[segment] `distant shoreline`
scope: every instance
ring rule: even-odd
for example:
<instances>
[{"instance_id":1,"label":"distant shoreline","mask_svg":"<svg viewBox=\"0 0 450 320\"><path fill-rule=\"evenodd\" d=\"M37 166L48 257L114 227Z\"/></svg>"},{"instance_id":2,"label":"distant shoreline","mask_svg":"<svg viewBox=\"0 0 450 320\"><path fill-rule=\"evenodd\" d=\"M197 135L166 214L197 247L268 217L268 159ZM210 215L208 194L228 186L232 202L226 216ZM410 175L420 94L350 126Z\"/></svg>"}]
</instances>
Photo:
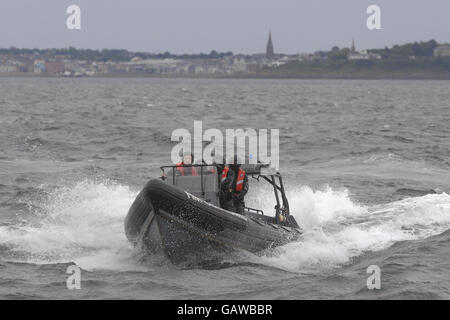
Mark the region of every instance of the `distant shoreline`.
<instances>
[{"instance_id":1,"label":"distant shoreline","mask_svg":"<svg viewBox=\"0 0 450 320\"><path fill-rule=\"evenodd\" d=\"M54 74L47 74L43 73L39 74L31 73L21 73L0 73L0 78L49 78L72 79L86 79L93 78L97 79L110 78L143 78L166 79L255 79L288 80L374 80L450 80L450 74L436 74L432 73L426 74L380 74L367 76L357 75L341 75L343 74L331 75L297 74L283 75L274 73L262 74L249 74L241 75L237 74L228 76L224 75L179 75L143 74L137 74L133 73L123 74L97 74L93 76L74 77L70 77Z\"/></svg>"}]
</instances>

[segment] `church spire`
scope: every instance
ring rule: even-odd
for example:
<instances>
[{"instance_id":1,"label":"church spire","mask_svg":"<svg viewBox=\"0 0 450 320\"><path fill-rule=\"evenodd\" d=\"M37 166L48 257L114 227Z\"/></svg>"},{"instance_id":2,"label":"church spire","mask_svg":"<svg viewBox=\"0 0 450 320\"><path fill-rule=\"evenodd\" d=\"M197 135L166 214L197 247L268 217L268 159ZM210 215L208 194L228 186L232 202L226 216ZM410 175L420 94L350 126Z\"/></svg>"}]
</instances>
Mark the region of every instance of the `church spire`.
<instances>
[{"instance_id":1,"label":"church spire","mask_svg":"<svg viewBox=\"0 0 450 320\"><path fill-rule=\"evenodd\" d=\"M355 41L353 37L352 39L352 43L351 52L354 53L356 52Z\"/></svg>"},{"instance_id":2,"label":"church spire","mask_svg":"<svg viewBox=\"0 0 450 320\"><path fill-rule=\"evenodd\" d=\"M271 36L271 32L269 29L269 36L266 49L266 57L269 59L273 58L274 54L274 50Z\"/></svg>"}]
</instances>

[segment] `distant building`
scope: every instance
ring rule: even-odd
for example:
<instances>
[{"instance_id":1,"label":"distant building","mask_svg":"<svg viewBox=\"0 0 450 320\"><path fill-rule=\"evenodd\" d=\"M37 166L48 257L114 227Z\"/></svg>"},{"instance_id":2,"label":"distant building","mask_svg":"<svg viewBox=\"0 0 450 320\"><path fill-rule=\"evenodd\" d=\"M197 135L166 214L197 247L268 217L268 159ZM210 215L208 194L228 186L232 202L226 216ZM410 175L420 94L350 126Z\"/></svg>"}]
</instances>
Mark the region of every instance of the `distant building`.
<instances>
[{"instance_id":1,"label":"distant building","mask_svg":"<svg viewBox=\"0 0 450 320\"><path fill-rule=\"evenodd\" d=\"M45 61L45 71L48 73L61 73L65 71L65 64L62 62L51 62L47 61L46 63Z\"/></svg>"},{"instance_id":2,"label":"distant building","mask_svg":"<svg viewBox=\"0 0 450 320\"><path fill-rule=\"evenodd\" d=\"M285 61L275 60L277 61L272 61L267 64L268 67L277 68L281 66L286 64L286 62Z\"/></svg>"},{"instance_id":3,"label":"distant building","mask_svg":"<svg viewBox=\"0 0 450 320\"><path fill-rule=\"evenodd\" d=\"M356 53L356 50L355 41L353 37L352 40L351 53Z\"/></svg>"},{"instance_id":4,"label":"distant building","mask_svg":"<svg viewBox=\"0 0 450 320\"><path fill-rule=\"evenodd\" d=\"M45 72L45 61L43 60L35 60L34 63L34 73L40 73Z\"/></svg>"},{"instance_id":5,"label":"distant building","mask_svg":"<svg viewBox=\"0 0 450 320\"><path fill-rule=\"evenodd\" d=\"M434 56L437 57L446 57L450 56L450 45L439 45L441 46L437 46L434 50Z\"/></svg>"},{"instance_id":6,"label":"distant building","mask_svg":"<svg viewBox=\"0 0 450 320\"><path fill-rule=\"evenodd\" d=\"M314 54L308 53L299 54L295 56L295 60L299 61L308 62L315 62L327 59L327 56L322 54L321 52L315 52Z\"/></svg>"},{"instance_id":7,"label":"distant building","mask_svg":"<svg viewBox=\"0 0 450 320\"><path fill-rule=\"evenodd\" d=\"M361 50L361 52L356 52L358 51L352 52L347 56L348 61L349 60L378 60L382 58L381 55L375 53L371 53L366 50Z\"/></svg>"},{"instance_id":8,"label":"distant building","mask_svg":"<svg viewBox=\"0 0 450 320\"><path fill-rule=\"evenodd\" d=\"M359 53L353 53L349 54L347 58L349 59L347 60L368 60L370 59L368 55L363 54Z\"/></svg>"},{"instance_id":9,"label":"distant building","mask_svg":"<svg viewBox=\"0 0 450 320\"><path fill-rule=\"evenodd\" d=\"M271 31L269 31L269 36L267 45L266 50L266 58L271 59L274 57L274 49L271 37Z\"/></svg>"},{"instance_id":10,"label":"distant building","mask_svg":"<svg viewBox=\"0 0 450 320\"><path fill-rule=\"evenodd\" d=\"M231 67L233 72L246 72L247 70L247 61L242 57L236 57L231 61L233 61Z\"/></svg>"},{"instance_id":11,"label":"distant building","mask_svg":"<svg viewBox=\"0 0 450 320\"><path fill-rule=\"evenodd\" d=\"M13 65L0 65L0 73L12 73L17 72L17 66Z\"/></svg>"}]
</instances>

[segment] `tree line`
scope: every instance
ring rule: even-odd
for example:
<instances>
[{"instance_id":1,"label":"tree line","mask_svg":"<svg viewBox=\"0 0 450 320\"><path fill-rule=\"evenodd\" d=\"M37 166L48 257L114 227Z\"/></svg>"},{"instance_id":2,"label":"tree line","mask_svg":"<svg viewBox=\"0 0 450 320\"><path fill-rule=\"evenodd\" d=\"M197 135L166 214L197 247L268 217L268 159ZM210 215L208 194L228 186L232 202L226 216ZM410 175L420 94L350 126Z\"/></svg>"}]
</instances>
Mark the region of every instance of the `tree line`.
<instances>
[{"instance_id":1,"label":"tree line","mask_svg":"<svg viewBox=\"0 0 450 320\"><path fill-rule=\"evenodd\" d=\"M432 57L435 49L439 45L436 40L425 41L411 43L407 43L402 45L395 45L390 48L386 47L383 49L374 49L366 50L370 53L375 53L380 55L384 59L403 59L411 57ZM327 54L328 58L334 60L345 60L350 52L351 52L350 48L341 48L334 46Z\"/></svg>"},{"instance_id":2,"label":"tree line","mask_svg":"<svg viewBox=\"0 0 450 320\"><path fill-rule=\"evenodd\" d=\"M188 54L172 54L167 51L163 53L132 52L124 49L105 49L101 50L85 49L78 49L73 47L57 49L40 49L36 48L32 49L9 47L11 48L0 48L0 54L5 55L12 55L16 56L25 55L27 56L34 55L49 57L65 56L74 60L97 61L117 61L115 62L128 61L136 56L143 59L164 59L168 58L179 59L218 59L233 55L232 51L226 52L218 52L213 49L210 53Z\"/></svg>"}]
</instances>

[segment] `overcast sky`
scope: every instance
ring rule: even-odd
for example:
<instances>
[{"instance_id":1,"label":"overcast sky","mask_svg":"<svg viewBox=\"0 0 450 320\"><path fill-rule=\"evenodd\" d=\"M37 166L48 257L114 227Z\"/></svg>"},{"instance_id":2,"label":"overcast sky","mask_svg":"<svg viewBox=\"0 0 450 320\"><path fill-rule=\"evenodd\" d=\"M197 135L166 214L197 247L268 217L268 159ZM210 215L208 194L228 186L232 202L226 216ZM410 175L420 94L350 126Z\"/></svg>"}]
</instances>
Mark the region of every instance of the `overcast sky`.
<instances>
[{"instance_id":1,"label":"overcast sky","mask_svg":"<svg viewBox=\"0 0 450 320\"><path fill-rule=\"evenodd\" d=\"M450 0L261 0L55 0L0 0L0 47L23 47L32 48L69 47L100 49L105 48L120 48L136 51L184 53L209 52L213 50L240 53L264 53L269 30L271 30L276 53L296 53L330 49L333 45L350 47L352 37L355 38L357 49L378 48L406 42L435 39L439 42L450 42ZM380 5L382 30L369 31L366 26L366 8L372 4ZM68 30L66 26L66 8L73 3L81 7L81 30Z\"/></svg>"}]
</instances>

